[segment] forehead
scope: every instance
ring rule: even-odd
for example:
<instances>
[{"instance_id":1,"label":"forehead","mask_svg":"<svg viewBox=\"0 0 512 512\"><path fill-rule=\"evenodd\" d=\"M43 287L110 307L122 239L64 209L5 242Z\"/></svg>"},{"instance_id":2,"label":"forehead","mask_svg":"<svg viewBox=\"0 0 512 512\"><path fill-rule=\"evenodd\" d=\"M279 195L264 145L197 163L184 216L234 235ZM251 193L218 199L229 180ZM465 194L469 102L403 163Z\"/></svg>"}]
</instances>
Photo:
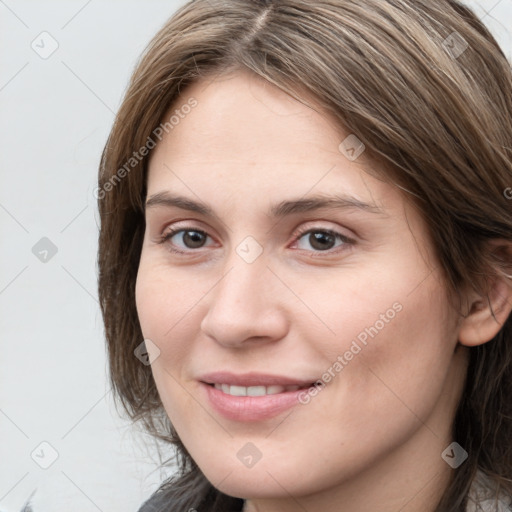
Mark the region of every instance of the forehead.
<instances>
[{"instance_id":1,"label":"forehead","mask_svg":"<svg viewBox=\"0 0 512 512\"><path fill-rule=\"evenodd\" d=\"M152 153L149 167L148 196L166 190L213 200L238 197L247 199L256 196L276 204L287 196L296 198L310 193L325 194L332 192L351 196L361 201L390 207L403 199L396 188L366 173L371 164L364 152L355 160L348 159L340 150L340 144L354 135L342 130L333 118L298 101L268 82L248 72L241 72L225 76L200 80L187 87L164 116L164 122L172 116L176 124L167 132ZM183 107L192 101L196 102L193 109Z\"/></svg>"},{"instance_id":2,"label":"forehead","mask_svg":"<svg viewBox=\"0 0 512 512\"><path fill-rule=\"evenodd\" d=\"M172 112L191 97L195 98L199 105L174 129L171 144L184 148L193 142L185 132L179 128L185 125L202 141L201 155L207 155L212 148L216 155L223 150L229 150L230 156L247 161L252 158L263 159L286 154L288 158L298 160L311 153L312 149L319 148L336 153L340 138L344 135L330 118L301 103L272 84L249 72L237 72L226 76L204 79L193 84L181 93L181 97L170 110ZM293 148L295 155L289 154ZM234 150L240 150L235 156Z\"/></svg>"}]
</instances>

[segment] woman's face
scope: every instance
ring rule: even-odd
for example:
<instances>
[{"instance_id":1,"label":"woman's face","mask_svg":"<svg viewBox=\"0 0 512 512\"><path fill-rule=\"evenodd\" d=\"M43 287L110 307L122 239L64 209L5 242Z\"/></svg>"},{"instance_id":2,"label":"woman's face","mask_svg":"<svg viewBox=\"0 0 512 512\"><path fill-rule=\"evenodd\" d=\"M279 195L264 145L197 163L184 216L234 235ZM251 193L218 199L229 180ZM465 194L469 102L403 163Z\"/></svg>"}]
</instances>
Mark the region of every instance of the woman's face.
<instances>
[{"instance_id":1,"label":"woman's face","mask_svg":"<svg viewBox=\"0 0 512 512\"><path fill-rule=\"evenodd\" d=\"M287 96L272 85L243 72L214 81L201 81L187 88L173 108L182 114L151 154L146 211L146 229L136 288L137 309L144 337L153 356L152 371L163 405L186 448L210 481L228 495L249 498L326 495L361 481L384 483L402 467L411 492L446 467L440 454L451 441L450 428L463 381L463 359L456 350L458 317L450 306L422 218L405 200L397 188L364 172L370 164L355 136L340 131L331 120ZM195 108L180 108L188 102Z\"/></svg>"}]
</instances>

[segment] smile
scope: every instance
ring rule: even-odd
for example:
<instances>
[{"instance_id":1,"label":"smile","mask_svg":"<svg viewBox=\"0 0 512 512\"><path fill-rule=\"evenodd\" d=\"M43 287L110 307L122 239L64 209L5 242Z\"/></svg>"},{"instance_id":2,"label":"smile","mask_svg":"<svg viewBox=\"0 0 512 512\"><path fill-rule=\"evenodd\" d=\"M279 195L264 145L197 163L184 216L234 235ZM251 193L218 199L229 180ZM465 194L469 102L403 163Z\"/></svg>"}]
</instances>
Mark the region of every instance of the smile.
<instances>
[{"instance_id":1,"label":"smile","mask_svg":"<svg viewBox=\"0 0 512 512\"><path fill-rule=\"evenodd\" d=\"M300 380L284 376L268 375L252 373L241 375L228 372L218 372L207 375L203 375L199 381L206 404L216 413L230 420L240 422L256 422L272 418L300 404L299 398L302 393L313 385L314 380Z\"/></svg>"},{"instance_id":2,"label":"smile","mask_svg":"<svg viewBox=\"0 0 512 512\"><path fill-rule=\"evenodd\" d=\"M243 386L224 384L214 384L215 389L220 390L224 393L233 396L250 396L255 397L259 396L272 395L290 391L294 391L301 389L299 385L285 386L278 385L264 386Z\"/></svg>"}]
</instances>

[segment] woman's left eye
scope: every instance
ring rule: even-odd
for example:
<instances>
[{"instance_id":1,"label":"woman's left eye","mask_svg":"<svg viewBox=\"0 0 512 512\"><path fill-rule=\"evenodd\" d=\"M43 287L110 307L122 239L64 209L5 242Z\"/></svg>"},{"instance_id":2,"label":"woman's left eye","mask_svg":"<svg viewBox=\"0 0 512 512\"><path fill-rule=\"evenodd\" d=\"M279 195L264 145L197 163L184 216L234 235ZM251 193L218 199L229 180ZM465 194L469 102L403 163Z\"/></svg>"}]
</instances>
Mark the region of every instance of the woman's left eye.
<instances>
[{"instance_id":1,"label":"woman's left eye","mask_svg":"<svg viewBox=\"0 0 512 512\"><path fill-rule=\"evenodd\" d=\"M337 248L352 245L356 242L355 241L335 231L328 229L311 228L306 231L302 231L295 236L294 243L301 250L312 250L312 252L338 252ZM206 242L210 237L205 231L190 227L186 228L175 229L168 232L163 235L159 243L163 244L167 242L172 253L182 254L190 253L195 249L207 248Z\"/></svg>"},{"instance_id":2,"label":"woman's left eye","mask_svg":"<svg viewBox=\"0 0 512 512\"><path fill-rule=\"evenodd\" d=\"M300 249L309 250L308 245L314 249L314 252L326 252L338 247L355 244L353 240L333 230L313 228L299 234L296 238L298 240L297 244ZM336 245L337 240L340 242ZM300 243L302 239L304 242Z\"/></svg>"}]
</instances>

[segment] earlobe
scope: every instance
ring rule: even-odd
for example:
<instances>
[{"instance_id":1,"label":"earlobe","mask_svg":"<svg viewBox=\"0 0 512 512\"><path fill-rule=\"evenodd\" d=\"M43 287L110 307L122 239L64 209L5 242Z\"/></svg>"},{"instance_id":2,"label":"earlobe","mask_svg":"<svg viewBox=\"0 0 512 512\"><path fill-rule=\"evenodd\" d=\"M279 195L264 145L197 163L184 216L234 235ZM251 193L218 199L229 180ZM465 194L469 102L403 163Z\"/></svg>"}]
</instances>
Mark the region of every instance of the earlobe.
<instances>
[{"instance_id":1,"label":"earlobe","mask_svg":"<svg viewBox=\"0 0 512 512\"><path fill-rule=\"evenodd\" d=\"M475 346L483 344L493 339L501 329L511 314L512 308L512 276L502 273L492 279L487 296L484 297L480 296L473 299L468 313L461 321L459 331L459 340L460 344L468 346Z\"/></svg>"}]
</instances>

